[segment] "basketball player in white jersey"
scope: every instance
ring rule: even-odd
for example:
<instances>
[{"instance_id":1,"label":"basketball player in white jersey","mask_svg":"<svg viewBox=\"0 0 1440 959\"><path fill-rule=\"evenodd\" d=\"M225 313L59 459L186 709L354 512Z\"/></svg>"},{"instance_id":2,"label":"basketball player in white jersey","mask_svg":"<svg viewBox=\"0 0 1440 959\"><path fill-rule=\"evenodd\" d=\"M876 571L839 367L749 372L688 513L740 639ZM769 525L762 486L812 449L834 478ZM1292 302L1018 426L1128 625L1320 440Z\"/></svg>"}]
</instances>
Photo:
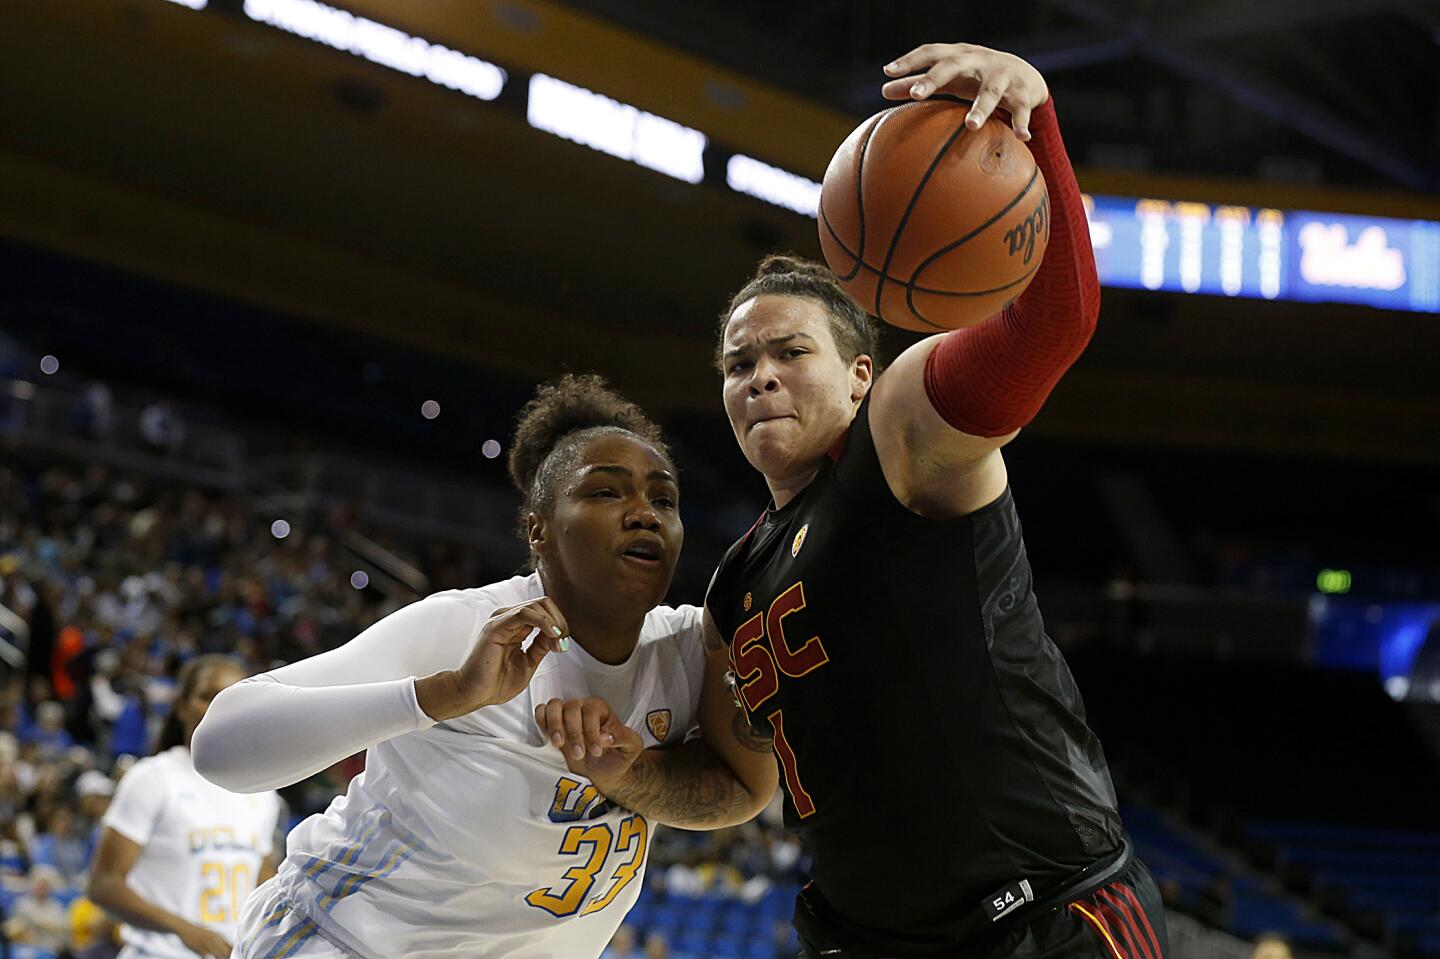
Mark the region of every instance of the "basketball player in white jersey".
<instances>
[{"instance_id":1,"label":"basketball player in white jersey","mask_svg":"<svg viewBox=\"0 0 1440 959\"><path fill-rule=\"evenodd\" d=\"M244 677L243 665L227 656L200 656L188 662L180 673L177 695L155 755L137 762L120 783L102 822L102 832L86 893L91 900L123 921L121 959L183 959L230 956L241 908L257 884L274 875L276 860L272 850L281 803L274 791L242 796L210 783L196 772L189 749L193 732L216 694Z\"/></svg>"},{"instance_id":2,"label":"basketball player in white jersey","mask_svg":"<svg viewBox=\"0 0 1440 959\"><path fill-rule=\"evenodd\" d=\"M765 805L777 786L774 758L738 747L730 733L736 711L717 665L706 662L700 609L656 607L668 590L683 537L674 467L654 425L595 377L568 377L541 391L522 413L509 456L535 572L480 588L439 593L391 614L340 648L247 680L220 695L195 737L200 772L230 789L259 790L294 782L365 748L368 767L330 807L293 830L277 878L257 891L245 908L235 955L244 959L471 956L541 959L598 957L640 892L654 822L607 801L536 726L535 708L552 700L602 702L625 726L611 725L612 750L637 763L646 746L692 752L704 766L705 795L680 795L655 820L712 828L747 820Z\"/></svg>"}]
</instances>

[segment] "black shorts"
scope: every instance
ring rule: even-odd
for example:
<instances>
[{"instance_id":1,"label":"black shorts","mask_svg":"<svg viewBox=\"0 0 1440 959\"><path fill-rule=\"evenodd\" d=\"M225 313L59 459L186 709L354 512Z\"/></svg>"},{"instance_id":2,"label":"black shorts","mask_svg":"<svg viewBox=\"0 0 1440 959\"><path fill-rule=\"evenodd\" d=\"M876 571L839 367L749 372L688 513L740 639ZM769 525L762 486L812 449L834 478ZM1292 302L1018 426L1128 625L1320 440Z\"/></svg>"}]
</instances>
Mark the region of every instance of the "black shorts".
<instances>
[{"instance_id":1,"label":"black shorts","mask_svg":"<svg viewBox=\"0 0 1440 959\"><path fill-rule=\"evenodd\" d=\"M1147 868L1135 857L1103 885L1084 892L1072 899L1042 909L1011 928L972 946L934 955L939 959L1165 959L1169 954L1164 912L1159 891ZM833 939L831 930L816 922L803 893L795 915L803 956L809 959L893 959L890 954Z\"/></svg>"}]
</instances>

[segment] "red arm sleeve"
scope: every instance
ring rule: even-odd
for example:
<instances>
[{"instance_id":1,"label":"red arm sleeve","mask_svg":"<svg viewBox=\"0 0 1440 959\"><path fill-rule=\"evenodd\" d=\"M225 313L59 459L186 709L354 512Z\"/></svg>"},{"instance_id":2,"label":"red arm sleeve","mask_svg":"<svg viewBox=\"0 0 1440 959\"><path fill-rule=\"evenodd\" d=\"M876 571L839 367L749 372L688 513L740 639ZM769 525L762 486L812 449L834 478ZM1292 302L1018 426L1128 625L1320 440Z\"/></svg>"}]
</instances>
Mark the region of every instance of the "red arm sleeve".
<instances>
[{"instance_id":1,"label":"red arm sleeve","mask_svg":"<svg viewBox=\"0 0 1440 959\"><path fill-rule=\"evenodd\" d=\"M1065 370L1078 358L1092 335L1099 312L1100 288L1080 191L1061 138L1052 98L1032 113L1030 147L1048 188L1052 231L1043 261L1027 290L1002 313L974 327L948 332L926 360L924 382L928 398L944 419L962 433L993 438L1015 431L1032 420Z\"/></svg>"}]
</instances>

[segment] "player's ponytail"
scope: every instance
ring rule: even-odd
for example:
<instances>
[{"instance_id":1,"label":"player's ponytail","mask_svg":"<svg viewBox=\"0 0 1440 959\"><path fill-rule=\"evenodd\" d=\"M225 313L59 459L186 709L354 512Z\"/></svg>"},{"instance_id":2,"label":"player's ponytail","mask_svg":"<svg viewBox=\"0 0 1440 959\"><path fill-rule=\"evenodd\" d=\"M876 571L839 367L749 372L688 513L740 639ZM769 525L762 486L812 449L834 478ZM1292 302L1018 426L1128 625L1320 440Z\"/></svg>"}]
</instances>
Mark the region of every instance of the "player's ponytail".
<instances>
[{"instance_id":1,"label":"player's ponytail","mask_svg":"<svg viewBox=\"0 0 1440 959\"><path fill-rule=\"evenodd\" d=\"M527 517L531 512L550 517L554 505L556 481L574 467L574 460L584 442L604 432L628 433L653 447L668 463L672 458L658 427L640 408L610 388L601 376L569 374L539 387L534 397L519 412L507 462L510 479L522 497L518 532L523 540L528 536Z\"/></svg>"},{"instance_id":2,"label":"player's ponytail","mask_svg":"<svg viewBox=\"0 0 1440 959\"><path fill-rule=\"evenodd\" d=\"M157 754L185 743L186 730L179 714L179 704L193 696L202 679L209 670L222 667L233 668L243 673L245 668L242 662L233 656L218 654L206 654L193 657L179 671L176 693L162 727L155 749Z\"/></svg>"},{"instance_id":3,"label":"player's ponytail","mask_svg":"<svg viewBox=\"0 0 1440 959\"><path fill-rule=\"evenodd\" d=\"M760 261L753 276L740 291L735 294L720 319L719 334L715 355L717 366L721 365L725 330L735 311L746 302L762 295L789 295L815 300L825 308L834 341L842 360L848 364L861 355L871 356L877 375L881 367L878 351L879 326L840 285L833 272L821 263L786 254L769 254Z\"/></svg>"}]
</instances>

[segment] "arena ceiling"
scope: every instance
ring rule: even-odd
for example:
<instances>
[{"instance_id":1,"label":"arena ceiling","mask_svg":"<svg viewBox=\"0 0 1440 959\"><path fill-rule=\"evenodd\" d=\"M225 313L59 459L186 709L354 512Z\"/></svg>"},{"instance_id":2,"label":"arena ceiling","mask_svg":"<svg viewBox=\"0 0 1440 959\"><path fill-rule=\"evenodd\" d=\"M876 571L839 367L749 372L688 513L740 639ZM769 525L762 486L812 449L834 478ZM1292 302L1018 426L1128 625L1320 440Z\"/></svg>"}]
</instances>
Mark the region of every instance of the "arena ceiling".
<instances>
[{"instance_id":1,"label":"arena ceiling","mask_svg":"<svg viewBox=\"0 0 1440 959\"><path fill-rule=\"evenodd\" d=\"M924 41L966 40L1020 53L1049 76L1081 159L1100 165L1126 164L1153 169L1440 191L1440 3L1435 0L1029 0L1003 3L867 0L740 0L678 4L662 0L567 0L571 4L859 116L876 108L880 64Z\"/></svg>"},{"instance_id":2,"label":"arena ceiling","mask_svg":"<svg viewBox=\"0 0 1440 959\"><path fill-rule=\"evenodd\" d=\"M163 0L10 0L0 32L0 240L184 288L328 329L397 343L528 381L569 369L600 368L657 411L714 411L710 357L717 311L763 253L779 248L817 255L814 220L708 185L690 186L531 128L521 101L484 103L244 18L240 0L215 0L200 14ZM1440 219L1440 199L1406 187L1407 176L1434 169L1437 50L1424 26L1433 4L1260 0L1236 7L1250 27L1216 36L1221 0L1191 5L1185 41L1159 15L1125 31L1090 25L1077 1L940 11L939 5L761 3L570 6L542 0L352 0L340 5L524 72L548 71L705 131L817 179L833 146L876 103L874 66L921 39L959 35L967 17L979 41L1018 47L1047 67L1086 188L1107 192ZM1107 290L1101 333L1034 431L1064 436L1440 460L1440 325L1432 315ZM1306 134L1221 96L1243 75L1275 92L1286 69L1258 54L1271 44L1297 59L1354 34L1356 76L1282 88L1347 120ZM99 292L42 282L13 257L0 281L0 325L38 297L103 315ZM1266 155L1353 186L1385 187L1381 194L1325 187L1305 193L1253 176ZM1148 148L1152 167L1245 175L1184 183L1170 191L1159 179L1115 167ZM1234 66L1195 83L1170 60L1157 64L1154 36L1169 36L1170 49ZM194 318L195 336L225 336L217 313ZM143 336L144 312L112 317ZM1388 129L1385 150L1355 156Z\"/></svg>"}]
</instances>

